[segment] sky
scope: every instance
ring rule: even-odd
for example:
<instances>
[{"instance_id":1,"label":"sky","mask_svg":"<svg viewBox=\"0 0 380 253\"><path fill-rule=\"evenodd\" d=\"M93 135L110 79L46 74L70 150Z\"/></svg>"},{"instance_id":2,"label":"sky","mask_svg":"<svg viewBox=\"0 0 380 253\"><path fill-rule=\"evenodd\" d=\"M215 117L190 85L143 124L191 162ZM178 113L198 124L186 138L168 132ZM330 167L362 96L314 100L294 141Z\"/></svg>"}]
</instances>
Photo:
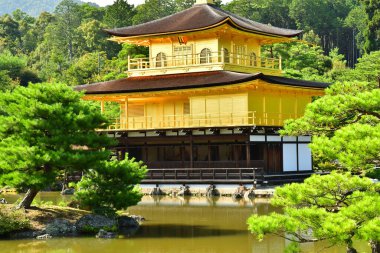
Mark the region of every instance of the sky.
<instances>
[{"instance_id":1,"label":"sky","mask_svg":"<svg viewBox=\"0 0 380 253\"><path fill-rule=\"evenodd\" d=\"M103 6L110 5L115 1L113 0L83 0L83 2L93 2L103 7ZM143 3L145 1L143 0L128 0L128 3L131 4L135 5L135 6ZM224 0L221 2L229 2L229 0Z\"/></svg>"}]
</instances>

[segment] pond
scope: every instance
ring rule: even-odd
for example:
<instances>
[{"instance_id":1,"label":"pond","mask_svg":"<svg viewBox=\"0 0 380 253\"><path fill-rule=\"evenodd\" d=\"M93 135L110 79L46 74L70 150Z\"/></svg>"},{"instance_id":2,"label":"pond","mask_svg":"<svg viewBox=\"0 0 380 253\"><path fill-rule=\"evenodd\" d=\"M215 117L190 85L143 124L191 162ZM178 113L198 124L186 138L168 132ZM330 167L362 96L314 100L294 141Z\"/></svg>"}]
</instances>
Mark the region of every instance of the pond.
<instances>
[{"instance_id":1,"label":"pond","mask_svg":"<svg viewBox=\"0 0 380 253\"><path fill-rule=\"evenodd\" d=\"M215 199L209 199L202 197L177 198L167 197L154 198L146 195L139 204L128 209L131 214L142 215L146 220L135 236L130 238L118 239L74 238L57 238L44 241L36 240L22 240L0 241L0 253L6 253L10 252L19 253L101 253L128 252L133 253L270 253L281 253L289 242L280 237L271 236L259 243L247 230L246 220L252 213L263 215L276 210L269 203L269 199L261 199L233 201L231 197L222 197ZM345 253L345 247L331 247L326 243L309 243L302 246L303 252L312 253L322 252L331 253ZM68 196L62 196L58 193L47 193L43 192L37 197L39 200L57 202L64 200ZM366 243L357 243L357 249L361 252L371 252ZM8 201L14 201L20 197L19 195L6 195Z\"/></svg>"}]
</instances>

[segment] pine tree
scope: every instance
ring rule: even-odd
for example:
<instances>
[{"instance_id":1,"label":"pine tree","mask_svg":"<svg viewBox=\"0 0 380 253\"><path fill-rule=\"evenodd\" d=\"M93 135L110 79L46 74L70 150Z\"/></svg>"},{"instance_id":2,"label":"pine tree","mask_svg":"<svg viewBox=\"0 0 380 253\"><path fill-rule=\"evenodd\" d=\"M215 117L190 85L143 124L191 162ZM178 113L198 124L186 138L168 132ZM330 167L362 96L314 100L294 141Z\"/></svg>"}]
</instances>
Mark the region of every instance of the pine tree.
<instances>
[{"instance_id":1,"label":"pine tree","mask_svg":"<svg viewBox=\"0 0 380 253\"><path fill-rule=\"evenodd\" d=\"M11 92L1 93L0 98L0 185L8 185L20 190L28 190L26 195L18 207L29 208L34 198L38 192L51 184L62 171L85 171L98 166L101 161L107 160L110 154L105 148L114 142L105 135L98 134L95 129L103 127L106 123L105 118L88 102L81 100L82 94L75 91L63 84L34 84L27 87L18 87Z\"/></svg>"}]
</instances>

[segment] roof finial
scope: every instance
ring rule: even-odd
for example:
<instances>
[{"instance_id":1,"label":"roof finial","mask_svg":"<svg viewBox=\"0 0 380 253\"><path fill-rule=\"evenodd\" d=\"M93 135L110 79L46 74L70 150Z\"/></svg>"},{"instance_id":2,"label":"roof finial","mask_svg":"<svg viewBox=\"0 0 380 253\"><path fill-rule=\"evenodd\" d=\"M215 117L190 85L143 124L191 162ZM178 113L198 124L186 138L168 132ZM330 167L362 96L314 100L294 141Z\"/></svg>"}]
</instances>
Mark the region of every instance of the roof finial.
<instances>
[{"instance_id":1,"label":"roof finial","mask_svg":"<svg viewBox=\"0 0 380 253\"><path fill-rule=\"evenodd\" d=\"M214 4L214 0L196 0L196 1L195 5L204 4Z\"/></svg>"}]
</instances>

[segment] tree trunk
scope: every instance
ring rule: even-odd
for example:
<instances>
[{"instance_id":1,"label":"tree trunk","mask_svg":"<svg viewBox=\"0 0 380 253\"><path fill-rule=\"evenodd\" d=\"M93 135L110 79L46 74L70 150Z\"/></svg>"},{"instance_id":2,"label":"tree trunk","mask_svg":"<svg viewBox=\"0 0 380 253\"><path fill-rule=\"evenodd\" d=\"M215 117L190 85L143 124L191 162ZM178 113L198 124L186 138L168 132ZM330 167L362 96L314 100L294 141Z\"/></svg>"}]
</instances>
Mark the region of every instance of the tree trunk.
<instances>
[{"instance_id":1,"label":"tree trunk","mask_svg":"<svg viewBox=\"0 0 380 253\"><path fill-rule=\"evenodd\" d=\"M23 199L22 200L17 207L17 209L23 208L27 209L30 208L31 205L35 197L39 191L39 190L31 188L27 190L27 192Z\"/></svg>"},{"instance_id":2,"label":"tree trunk","mask_svg":"<svg viewBox=\"0 0 380 253\"><path fill-rule=\"evenodd\" d=\"M371 248L372 251L370 252L375 253L380 253L380 242L378 241L376 241L370 240L370 244Z\"/></svg>"}]
</instances>

